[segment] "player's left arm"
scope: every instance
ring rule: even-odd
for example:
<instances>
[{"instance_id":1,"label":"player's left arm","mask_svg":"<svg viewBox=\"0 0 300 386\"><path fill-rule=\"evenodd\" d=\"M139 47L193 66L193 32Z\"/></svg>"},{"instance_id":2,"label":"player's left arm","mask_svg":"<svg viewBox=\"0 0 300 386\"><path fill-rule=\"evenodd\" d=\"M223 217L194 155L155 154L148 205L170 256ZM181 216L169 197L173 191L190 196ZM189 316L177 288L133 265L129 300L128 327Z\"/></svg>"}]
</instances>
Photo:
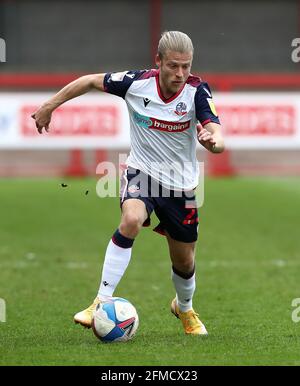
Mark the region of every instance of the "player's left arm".
<instances>
[{"instance_id":1,"label":"player's left arm","mask_svg":"<svg viewBox=\"0 0 300 386\"><path fill-rule=\"evenodd\" d=\"M201 123L197 125L197 134L199 142L208 150L213 153L219 153L223 152L224 148L224 142L223 137L221 131L221 126L219 118L215 107L213 102L212 95L209 85L205 82L201 82L198 86L195 95L195 103L196 119Z\"/></svg>"},{"instance_id":2,"label":"player's left arm","mask_svg":"<svg viewBox=\"0 0 300 386\"><path fill-rule=\"evenodd\" d=\"M198 139L202 146L203 146L208 150L213 153L219 153L223 152L225 148L224 141L221 131L221 125L217 123L213 122L208 122L202 128L201 124L197 124L197 135Z\"/></svg>"}]
</instances>

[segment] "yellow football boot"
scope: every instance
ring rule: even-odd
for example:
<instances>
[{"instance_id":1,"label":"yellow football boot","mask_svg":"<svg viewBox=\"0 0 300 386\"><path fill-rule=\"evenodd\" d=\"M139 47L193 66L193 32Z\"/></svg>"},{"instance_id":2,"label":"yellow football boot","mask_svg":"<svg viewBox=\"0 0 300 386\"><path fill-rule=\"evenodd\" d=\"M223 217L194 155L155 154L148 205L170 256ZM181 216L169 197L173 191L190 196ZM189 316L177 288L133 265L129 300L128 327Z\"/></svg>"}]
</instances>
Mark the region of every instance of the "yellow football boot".
<instances>
[{"instance_id":1,"label":"yellow football boot","mask_svg":"<svg viewBox=\"0 0 300 386\"><path fill-rule=\"evenodd\" d=\"M183 325L185 333L187 334L194 335L207 335L208 333L204 325L200 320L198 317L199 315L192 309L186 312L182 312L180 311L175 298L172 302L171 305L171 311L176 317L180 319Z\"/></svg>"},{"instance_id":2,"label":"yellow football boot","mask_svg":"<svg viewBox=\"0 0 300 386\"><path fill-rule=\"evenodd\" d=\"M74 318L74 322L77 323L78 323L87 328L90 328L91 326L93 314L94 310L95 312L96 306L100 303L100 299L97 297L96 297L93 303L86 309L82 311L75 314Z\"/></svg>"}]
</instances>

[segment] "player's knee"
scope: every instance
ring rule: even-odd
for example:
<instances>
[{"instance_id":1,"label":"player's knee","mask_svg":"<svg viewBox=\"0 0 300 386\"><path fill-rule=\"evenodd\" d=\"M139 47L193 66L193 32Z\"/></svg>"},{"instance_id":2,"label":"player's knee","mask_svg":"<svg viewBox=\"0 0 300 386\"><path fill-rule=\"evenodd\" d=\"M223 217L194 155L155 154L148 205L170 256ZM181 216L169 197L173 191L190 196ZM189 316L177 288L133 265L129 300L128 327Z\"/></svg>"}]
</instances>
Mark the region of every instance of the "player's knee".
<instances>
[{"instance_id":1,"label":"player's knee","mask_svg":"<svg viewBox=\"0 0 300 386\"><path fill-rule=\"evenodd\" d=\"M193 273L194 271L194 261L189 259L187 260L183 260L180 265L180 269L183 273L188 275Z\"/></svg>"},{"instance_id":2,"label":"player's knee","mask_svg":"<svg viewBox=\"0 0 300 386\"><path fill-rule=\"evenodd\" d=\"M122 218L122 220L119 228L121 233L125 236L129 237L133 237L132 238L136 236L140 230L142 226L142 221L139 217L139 216L133 213L126 213Z\"/></svg>"},{"instance_id":3,"label":"player's knee","mask_svg":"<svg viewBox=\"0 0 300 386\"><path fill-rule=\"evenodd\" d=\"M195 266L194 255L192 252L185 255L185 256L181 258L177 258L176 261L175 268L179 271L186 275L189 275L193 273L195 269Z\"/></svg>"}]
</instances>

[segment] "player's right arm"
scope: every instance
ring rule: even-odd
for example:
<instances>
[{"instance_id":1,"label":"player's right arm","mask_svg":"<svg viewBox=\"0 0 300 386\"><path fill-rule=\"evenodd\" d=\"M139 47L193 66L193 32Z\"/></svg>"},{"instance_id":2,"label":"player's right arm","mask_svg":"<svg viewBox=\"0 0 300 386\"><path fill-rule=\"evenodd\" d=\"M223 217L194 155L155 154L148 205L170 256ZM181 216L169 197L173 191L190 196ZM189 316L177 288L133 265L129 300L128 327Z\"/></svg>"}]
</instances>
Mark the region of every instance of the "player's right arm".
<instances>
[{"instance_id":1,"label":"player's right arm","mask_svg":"<svg viewBox=\"0 0 300 386\"><path fill-rule=\"evenodd\" d=\"M100 74L92 74L83 76L75 80L67 85L51 98L42 105L40 106L38 110L31 115L33 119L35 119L36 126L40 135L44 127L46 131L48 131L52 113L56 108L64 103L69 100L84 94L94 89L104 91L104 80L105 74L104 73Z\"/></svg>"}]
</instances>

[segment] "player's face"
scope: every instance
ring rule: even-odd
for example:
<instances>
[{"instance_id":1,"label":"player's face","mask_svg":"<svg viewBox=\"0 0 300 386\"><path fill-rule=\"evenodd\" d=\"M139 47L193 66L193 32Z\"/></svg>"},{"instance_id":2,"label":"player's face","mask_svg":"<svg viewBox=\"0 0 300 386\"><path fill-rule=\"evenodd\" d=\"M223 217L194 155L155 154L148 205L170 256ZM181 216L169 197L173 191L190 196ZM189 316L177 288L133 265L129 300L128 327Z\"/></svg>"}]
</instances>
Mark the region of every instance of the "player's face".
<instances>
[{"instance_id":1,"label":"player's face","mask_svg":"<svg viewBox=\"0 0 300 386\"><path fill-rule=\"evenodd\" d=\"M192 52L183 53L167 50L162 59L157 55L156 59L156 63L160 71L160 75L159 79L161 88L164 95L164 97L168 98L178 92L183 86L187 79L190 74L193 56Z\"/></svg>"}]
</instances>

